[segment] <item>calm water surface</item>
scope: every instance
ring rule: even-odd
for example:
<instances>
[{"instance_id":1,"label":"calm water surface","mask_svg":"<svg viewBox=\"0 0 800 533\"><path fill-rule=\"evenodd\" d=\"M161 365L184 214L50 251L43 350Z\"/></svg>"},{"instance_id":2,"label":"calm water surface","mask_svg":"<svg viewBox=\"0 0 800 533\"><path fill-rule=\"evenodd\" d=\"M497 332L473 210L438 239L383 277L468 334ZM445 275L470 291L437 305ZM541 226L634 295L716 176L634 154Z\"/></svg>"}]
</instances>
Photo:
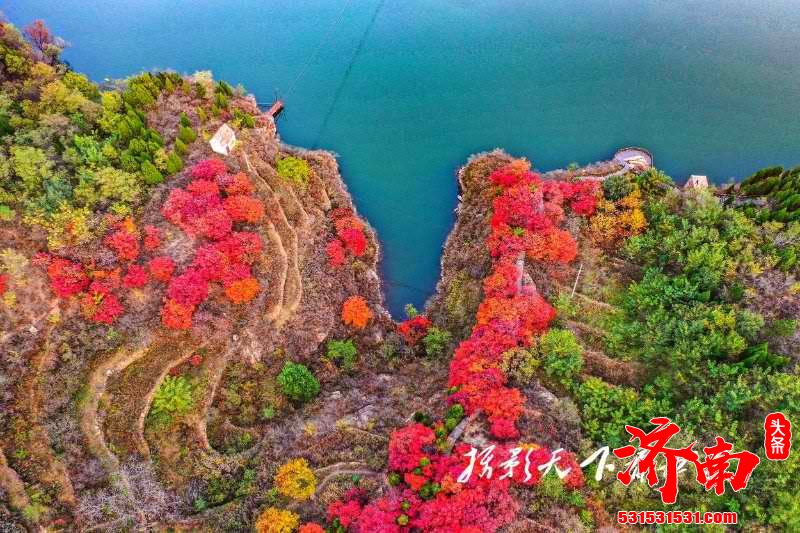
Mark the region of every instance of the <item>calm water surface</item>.
<instances>
[{"instance_id":1,"label":"calm water surface","mask_svg":"<svg viewBox=\"0 0 800 533\"><path fill-rule=\"evenodd\" d=\"M287 113L278 126L286 142L335 150L359 209L377 229L384 245L383 267L390 310L398 317L406 301L421 305L431 292L438 276L441 245L451 226L456 199L455 169L469 154L500 146L546 169L607 158L620 145L639 144L654 151L657 164L681 182L689 173L704 173L719 182L749 174L763 165L800 163L800 0L503 0L249 0L245 1L173 0L101 1L79 0L0 0L0 9L18 26L40 17L72 44L64 58L98 81L154 68L170 68L187 73L208 68L219 78L242 84L262 101L271 101L276 91L287 101Z\"/></svg>"}]
</instances>

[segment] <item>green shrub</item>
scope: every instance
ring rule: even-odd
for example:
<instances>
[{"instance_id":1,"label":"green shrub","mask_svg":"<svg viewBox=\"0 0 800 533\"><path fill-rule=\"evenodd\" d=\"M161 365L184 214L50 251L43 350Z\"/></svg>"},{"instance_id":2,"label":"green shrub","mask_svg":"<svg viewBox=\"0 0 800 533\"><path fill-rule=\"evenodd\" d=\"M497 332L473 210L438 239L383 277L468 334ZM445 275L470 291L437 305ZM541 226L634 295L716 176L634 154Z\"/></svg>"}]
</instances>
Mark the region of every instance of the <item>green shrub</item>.
<instances>
[{"instance_id":1,"label":"green shrub","mask_svg":"<svg viewBox=\"0 0 800 533\"><path fill-rule=\"evenodd\" d=\"M227 109L229 104L229 100L227 96L223 94L219 93L214 96L215 107L221 110Z\"/></svg>"},{"instance_id":2,"label":"green shrub","mask_svg":"<svg viewBox=\"0 0 800 533\"><path fill-rule=\"evenodd\" d=\"M797 328L798 320L792 319L782 319L773 321L769 329L769 334L778 337L787 337L793 335Z\"/></svg>"},{"instance_id":3,"label":"green shrub","mask_svg":"<svg viewBox=\"0 0 800 533\"><path fill-rule=\"evenodd\" d=\"M542 336L539 346L544 362L544 368L547 375L555 379L565 386L571 386L574 378L578 375L583 365L582 350L573 333L568 330L553 328Z\"/></svg>"},{"instance_id":4,"label":"green shrub","mask_svg":"<svg viewBox=\"0 0 800 533\"><path fill-rule=\"evenodd\" d=\"M135 203L141 196L142 190L141 181L137 175L110 167L105 167L86 177L86 181L82 184L84 188L80 186L75 189L76 197L83 199L87 205L91 205L99 199L121 202L127 204Z\"/></svg>"},{"instance_id":5,"label":"green shrub","mask_svg":"<svg viewBox=\"0 0 800 533\"><path fill-rule=\"evenodd\" d=\"M331 340L327 342L327 357L331 360L339 364L343 369L348 370L353 368L358 355L357 349L356 348L351 340Z\"/></svg>"},{"instance_id":6,"label":"green shrub","mask_svg":"<svg viewBox=\"0 0 800 533\"><path fill-rule=\"evenodd\" d=\"M672 178L656 168L652 168L634 177L634 181L645 194L653 194L658 195L662 193L670 186L674 184Z\"/></svg>"},{"instance_id":7,"label":"green shrub","mask_svg":"<svg viewBox=\"0 0 800 533\"><path fill-rule=\"evenodd\" d=\"M428 332L424 338L423 336L423 342L425 349L427 355L431 357L440 357L444 355L452 338L451 333L447 331L434 326L429 328Z\"/></svg>"},{"instance_id":8,"label":"green shrub","mask_svg":"<svg viewBox=\"0 0 800 533\"><path fill-rule=\"evenodd\" d=\"M14 132L14 129L10 122L10 118L9 115L3 112L0 112L0 138L10 134Z\"/></svg>"},{"instance_id":9,"label":"green shrub","mask_svg":"<svg viewBox=\"0 0 800 533\"><path fill-rule=\"evenodd\" d=\"M465 269L457 273L447 287L444 302L447 319L447 328L459 337L468 336L474 323L474 317L482 298L480 282L472 278Z\"/></svg>"},{"instance_id":10,"label":"green shrub","mask_svg":"<svg viewBox=\"0 0 800 533\"><path fill-rule=\"evenodd\" d=\"M298 185L302 186L306 185L311 174L311 170L308 162L301 158L293 156L285 156L279 158L276 163L276 169L279 176L286 180Z\"/></svg>"},{"instance_id":11,"label":"green shrub","mask_svg":"<svg viewBox=\"0 0 800 533\"><path fill-rule=\"evenodd\" d=\"M574 318L578 315L579 308L578 304L565 292L559 292L553 301L553 305L557 312L558 317L568 319Z\"/></svg>"},{"instance_id":12,"label":"green shrub","mask_svg":"<svg viewBox=\"0 0 800 533\"><path fill-rule=\"evenodd\" d=\"M797 253L795 247L788 247L779 253L780 260L777 266L783 271L787 272L792 269L797 265L798 259Z\"/></svg>"},{"instance_id":13,"label":"green shrub","mask_svg":"<svg viewBox=\"0 0 800 533\"><path fill-rule=\"evenodd\" d=\"M238 108L234 108L233 111L234 122L237 127L242 128L251 128L255 127L255 119L249 113L245 112Z\"/></svg>"},{"instance_id":14,"label":"green shrub","mask_svg":"<svg viewBox=\"0 0 800 533\"><path fill-rule=\"evenodd\" d=\"M202 83L198 82L194 83L195 96L200 99L204 99L206 96L207 92L205 87Z\"/></svg>"},{"instance_id":15,"label":"green shrub","mask_svg":"<svg viewBox=\"0 0 800 533\"><path fill-rule=\"evenodd\" d=\"M784 170L782 166L774 166L770 167L767 167L759 170L749 177L742 181L742 187L748 186L752 184L756 183L770 177L776 176L780 176Z\"/></svg>"},{"instance_id":16,"label":"green shrub","mask_svg":"<svg viewBox=\"0 0 800 533\"><path fill-rule=\"evenodd\" d=\"M192 125L190 120L188 116L185 112L181 112L180 115L180 126L188 128L191 128Z\"/></svg>"},{"instance_id":17,"label":"green shrub","mask_svg":"<svg viewBox=\"0 0 800 533\"><path fill-rule=\"evenodd\" d=\"M554 471L543 477L537 487L537 496L558 502L562 502L565 496L566 492L564 484Z\"/></svg>"},{"instance_id":18,"label":"green shrub","mask_svg":"<svg viewBox=\"0 0 800 533\"><path fill-rule=\"evenodd\" d=\"M182 157L188 153L188 149L187 144L179 138L175 140L174 150L176 154Z\"/></svg>"},{"instance_id":19,"label":"green shrub","mask_svg":"<svg viewBox=\"0 0 800 533\"><path fill-rule=\"evenodd\" d=\"M190 144L196 140L197 136L196 132L190 127L184 126L179 126L178 140L182 141L186 145Z\"/></svg>"},{"instance_id":20,"label":"green shrub","mask_svg":"<svg viewBox=\"0 0 800 533\"><path fill-rule=\"evenodd\" d=\"M527 384L531 382L535 376L541 364L538 354L534 351L521 348L513 348L503 353L503 359L501 367L505 375L521 384Z\"/></svg>"},{"instance_id":21,"label":"green shrub","mask_svg":"<svg viewBox=\"0 0 800 533\"><path fill-rule=\"evenodd\" d=\"M147 160L141 163L141 169L142 173L145 183L151 185L161 184L164 180L164 175L158 170L154 164Z\"/></svg>"},{"instance_id":22,"label":"green shrub","mask_svg":"<svg viewBox=\"0 0 800 533\"><path fill-rule=\"evenodd\" d=\"M214 89L215 93L227 96L232 96L234 92L233 87L229 84L223 80L219 80L216 84Z\"/></svg>"},{"instance_id":23,"label":"green shrub","mask_svg":"<svg viewBox=\"0 0 800 533\"><path fill-rule=\"evenodd\" d=\"M624 445L625 424L641 427L638 404L640 400L636 392L629 388L610 385L595 377L590 377L576 389L576 397L581 410L581 418L584 434L594 442L614 447Z\"/></svg>"},{"instance_id":24,"label":"green shrub","mask_svg":"<svg viewBox=\"0 0 800 533\"><path fill-rule=\"evenodd\" d=\"M168 175L173 175L178 173L183 169L184 165L182 158L174 151L168 153L167 159L166 168Z\"/></svg>"},{"instance_id":25,"label":"green shrub","mask_svg":"<svg viewBox=\"0 0 800 533\"><path fill-rule=\"evenodd\" d=\"M290 400L301 403L307 402L316 397L320 389L319 383L308 368L303 365L290 362L286 362L283 368L277 378L278 383L281 387L283 392Z\"/></svg>"},{"instance_id":26,"label":"green shrub","mask_svg":"<svg viewBox=\"0 0 800 533\"><path fill-rule=\"evenodd\" d=\"M15 217L15 212L9 206L0 204L0 221L7 222L12 221Z\"/></svg>"},{"instance_id":27,"label":"green shrub","mask_svg":"<svg viewBox=\"0 0 800 533\"><path fill-rule=\"evenodd\" d=\"M22 510L22 514L24 518L30 522L38 522L42 516L46 513L47 509L44 505L31 503L33 504L26 505Z\"/></svg>"},{"instance_id":28,"label":"green shrub","mask_svg":"<svg viewBox=\"0 0 800 533\"><path fill-rule=\"evenodd\" d=\"M612 201L618 200L626 196L632 192L634 187L627 175L617 175L607 178L602 185L605 198Z\"/></svg>"},{"instance_id":29,"label":"green shrub","mask_svg":"<svg viewBox=\"0 0 800 533\"><path fill-rule=\"evenodd\" d=\"M190 383L188 379L182 376L167 376L157 390L152 403L150 411L150 416L157 422L167 423L171 421L173 416L181 416L189 412L192 408L194 404L194 386Z\"/></svg>"},{"instance_id":30,"label":"green shrub","mask_svg":"<svg viewBox=\"0 0 800 533\"><path fill-rule=\"evenodd\" d=\"M748 341L751 342L755 341L759 333L764 326L765 322L763 316L760 314L746 309L742 309L736 313L735 326L736 332L742 337Z\"/></svg>"},{"instance_id":31,"label":"green shrub","mask_svg":"<svg viewBox=\"0 0 800 533\"><path fill-rule=\"evenodd\" d=\"M451 432L461 421L465 415L465 411L462 405L456 403L451 406L445 414L444 420L446 431Z\"/></svg>"}]
</instances>

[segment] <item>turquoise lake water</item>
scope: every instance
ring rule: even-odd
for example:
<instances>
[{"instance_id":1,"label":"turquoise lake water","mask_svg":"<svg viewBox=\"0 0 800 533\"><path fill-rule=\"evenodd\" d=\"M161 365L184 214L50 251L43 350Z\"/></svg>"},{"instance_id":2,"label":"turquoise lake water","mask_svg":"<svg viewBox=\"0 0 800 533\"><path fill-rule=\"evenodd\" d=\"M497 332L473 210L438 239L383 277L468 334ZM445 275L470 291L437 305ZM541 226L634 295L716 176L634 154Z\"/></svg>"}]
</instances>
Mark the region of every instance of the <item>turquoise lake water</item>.
<instances>
[{"instance_id":1,"label":"turquoise lake water","mask_svg":"<svg viewBox=\"0 0 800 533\"><path fill-rule=\"evenodd\" d=\"M608 158L618 146L637 144L654 151L656 164L681 182L691 173L707 174L717 182L744 176L765 165L800 163L800 6L796 0L563 0L559 1L519 0L488 1L460 0L277 0L273 1L141 0L134 2L75 0L0 0L0 8L18 27L40 17L71 44L64 58L97 81L155 68L169 68L186 73L206 69L234 84L241 83L261 101L271 102L276 90L287 103L287 112L278 125L285 142L337 151L343 173L359 209L377 230L384 245L383 269L389 308L398 317L406 301L421 305L432 291L438 276L441 245L451 227L457 192L454 172L469 154L498 147L529 158L543 170Z\"/></svg>"}]
</instances>

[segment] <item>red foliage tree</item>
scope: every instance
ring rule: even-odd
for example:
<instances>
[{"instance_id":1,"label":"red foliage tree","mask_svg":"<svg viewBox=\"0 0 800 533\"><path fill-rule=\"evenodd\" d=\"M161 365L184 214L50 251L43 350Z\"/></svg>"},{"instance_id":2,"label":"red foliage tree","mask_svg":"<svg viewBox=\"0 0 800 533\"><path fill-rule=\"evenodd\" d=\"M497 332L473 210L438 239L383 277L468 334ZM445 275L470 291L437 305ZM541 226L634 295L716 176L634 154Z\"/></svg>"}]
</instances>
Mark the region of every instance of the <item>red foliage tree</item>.
<instances>
[{"instance_id":1,"label":"red foliage tree","mask_svg":"<svg viewBox=\"0 0 800 533\"><path fill-rule=\"evenodd\" d=\"M149 252L155 251L160 245L161 241L161 235L160 231L157 227L150 225L144 227L145 237L143 242L145 250Z\"/></svg>"},{"instance_id":2,"label":"red foliage tree","mask_svg":"<svg viewBox=\"0 0 800 533\"><path fill-rule=\"evenodd\" d=\"M559 459L557 463L558 467L563 471L568 471L568 473L564 479L564 484L568 489L573 490L578 489L583 487L585 483L585 479L583 475L582 469L573 452L559 452Z\"/></svg>"},{"instance_id":3,"label":"red foliage tree","mask_svg":"<svg viewBox=\"0 0 800 533\"><path fill-rule=\"evenodd\" d=\"M253 263L261 252L263 247L261 239L257 234L250 232L234 232L216 245L218 249L224 253L228 260L232 262L238 262L249 265Z\"/></svg>"},{"instance_id":4,"label":"red foliage tree","mask_svg":"<svg viewBox=\"0 0 800 533\"><path fill-rule=\"evenodd\" d=\"M73 262L63 258L55 257L49 264L47 269L53 291L61 298L67 298L84 290L89 284L89 278L85 273L81 264Z\"/></svg>"},{"instance_id":5,"label":"red foliage tree","mask_svg":"<svg viewBox=\"0 0 800 533\"><path fill-rule=\"evenodd\" d=\"M37 19L24 28L23 32L28 38L32 45L40 52L44 53L49 46L55 44L55 38L42 19Z\"/></svg>"},{"instance_id":6,"label":"red foliage tree","mask_svg":"<svg viewBox=\"0 0 800 533\"><path fill-rule=\"evenodd\" d=\"M435 498L422 504L419 509L419 515L411 524L422 531L448 532L453 531L489 532L496 531L514 520L519 507L509 492L510 481L499 481L495 480L492 484L481 485L471 490L464 490L452 495L439 495Z\"/></svg>"},{"instance_id":7,"label":"red foliage tree","mask_svg":"<svg viewBox=\"0 0 800 533\"><path fill-rule=\"evenodd\" d=\"M331 211L330 215L334 225L338 241L333 241L328 244L327 251L329 259L329 264L334 267L342 265L345 261L345 250L355 257L359 257L366 253L368 242L364 230L364 225L362 221L356 217L351 209L347 208L336 208Z\"/></svg>"},{"instance_id":8,"label":"red foliage tree","mask_svg":"<svg viewBox=\"0 0 800 533\"><path fill-rule=\"evenodd\" d=\"M225 191L228 195L235 195L239 194L244 195L251 195L255 190L253 184L249 177L244 172L240 172L233 175L223 175L217 178L218 183Z\"/></svg>"},{"instance_id":9,"label":"red foliage tree","mask_svg":"<svg viewBox=\"0 0 800 533\"><path fill-rule=\"evenodd\" d=\"M344 243L348 251L355 256L358 257L362 256L365 252L367 247L367 241L362 228L344 228L340 234L341 239Z\"/></svg>"},{"instance_id":10,"label":"red foliage tree","mask_svg":"<svg viewBox=\"0 0 800 533\"><path fill-rule=\"evenodd\" d=\"M195 269L189 269L182 274L172 278L168 286L167 293L167 297L171 300L186 307L195 307L204 301L208 295L208 280L201 272Z\"/></svg>"},{"instance_id":11,"label":"red foliage tree","mask_svg":"<svg viewBox=\"0 0 800 533\"><path fill-rule=\"evenodd\" d=\"M506 190L498 197L493 202L493 213L491 221L492 227L504 224L514 227L519 227L524 228L528 227L535 218L538 213L537 208L537 200L543 205L541 198L541 192L533 193L529 184L520 184Z\"/></svg>"},{"instance_id":12,"label":"red foliage tree","mask_svg":"<svg viewBox=\"0 0 800 533\"><path fill-rule=\"evenodd\" d=\"M513 228L506 224L501 224L493 228L486 242L487 248L492 258L508 258L508 260L515 260L520 253L524 253L527 247L526 238L529 232L523 228Z\"/></svg>"},{"instance_id":13,"label":"red foliage tree","mask_svg":"<svg viewBox=\"0 0 800 533\"><path fill-rule=\"evenodd\" d=\"M335 268L341 266L346 261L345 250L340 240L336 239L329 242L326 247L326 252L328 259L329 265Z\"/></svg>"},{"instance_id":14,"label":"red foliage tree","mask_svg":"<svg viewBox=\"0 0 800 533\"><path fill-rule=\"evenodd\" d=\"M227 171L225 163L221 160L217 158L210 158L199 162L193 166L190 172L191 176L195 178L206 179L210 180L222 175Z\"/></svg>"},{"instance_id":15,"label":"red foliage tree","mask_svg":"<svg viewBox=\"0 0 800 533\"><path fill-rule=\"evenodd\" d=\"M138 235L128 229L123 227L106 237L105 244L114 251L119 259L127 261L134 261L138 257L140 252Z\"/></svg>"},{"instance_id":16,"label":"red foliage tree","mask_svg":"<svg viewBox=\"0 0 800 533\"><path fill-rule=\"evenodd\" d=\"M528 242L526 251L529 258L547 262L562 264L566 264L572 261L577 255L577 244L570 234L566 231L554 228L547 231L532 235Z\"/></svg>"},{"instance_id":17,"label":"red foliage tree","mask_svg":"<svg viewBox=\"0 0 800 533\"><path fill-rule=\"evenodd\" d=\"M399 499L388 496L366 506L358 519L359 531L372 531L384 533L399 533L404 530L397 522L398 518L403 514Z\"/></svg>"},{"instance_id":18,"label":"red foliage tree","mask_svg":"<svg viewBox=\"0 0 800 533\"><path fill-rule=\"evenodd\" d=\"M225 209L220 207L216 207L209 209L201 216L194 219L189 232L197 235L206 237L213 240L220 240L227 236L233 229L233 220Z\"/></svg>"},{"instance_id":19,"label":"red foliage tree","mask_svg":"<svg viewBox=\"0 0 800 533\"><path fill-rule=\"evenodd\" d=\"M335 221L342 218L353 217L354 215L353 210L349 208L343 207L339 207L331 210L330 213L330 218Z\"/></svg>"},{"instance_id":20,"label":"red foliage tree","mask_svg":"<svg viewBox=\"0 0 800 533\"><path fill-rule=\"evenodd\" d=\"M504 188L511 187L520 183L530 183L539 177L530 172L530 162L523 159L517 159L508 164L493 171L488 177L491 182Z\"/></svg>"},{"instance_id":21,"label":"red foliage tree","mask_svg":"<svg viewBox=\"0 0 800 533\"><path fill-rule=\"evenodd\" d=\"M398 325L398 331L403 337L406 344L410 346L414 346L421 339L426 335L431 325L430 319L422 315L418 315L403 322Z\"/></svg>"},{"instance_id":22,"label":"red foliage tree","mask_svg":"<svg viewBox=\"0 0 800 533\"><path fill-rule=\"evenodd\" d=\"M596 210L597 198L600 192L600 187L598 182L586 180L571 183L567 183L561 182L561 188L564 198L569 201L569 208L576 214L583 216L592 216Z\"/></svg>"},{"instance_id":23,"label":"red foliage tree","mask_svg":"<svg viewBox=\"0 0 800 533\"><path fill-rule=\"evenodd\" d=\"M152 277L157 280L165 283L169 282L175 267L174 261L168 256L160 256L154 258L149 261L148 266Z\"/></svg>"},{"instance_id":24,"label":"red foliage tree","mask_svg":"<svg viewBox=\"0 0 800 533\"><path fill-rule=\"evenodd\" d=\"M335 227L337 234L341 237L342 232L347 229L354 229L363 230L364 225L356 216L352 214L348 216L340 216L337 218L333 218Z\"/></svg>"},{"instance_id":25,"label":"red foliage tree","mask_svg":"<svg viewBox=\"0 0 800 533\"><path fill-rule=\"evenodd\" d=\"M335 501L329 505L327 514L330 521L337 519L344 528L347 528L354 524L360 515L362 510L361 505L358 500L352 499L344 501Z\"/></svg>"},{"instance_id":26,"label":"red foliage tree","mask_svg":"<svg viewBox=\"0 0 800 533\"><path fill-rule=\"evenodd\" d=\"M145 268L136 264L131 264L128 269L123 281L124 286L128 288L140 288L147 284L148 280L148 274Z\"/></svg>"},{"instance_id":27,"label":"red foliage tree","mask_svg":"<svg viewBox=\"0 0 800 533\"><path fill-rule=\"evenodd\" d=\"M223 202L224 208L234 222L258 223L263 219L265 211L264 205L260 200L241 194L229 196Z\"/></svg>"},{"instance_id":28,"label":"red foliage tree","mask_svg":"<svg viewBox=\"0 0 800 533\"><path fill-rule=\"evenodd\" d=\"M184 330L191 328L194 310L194 306L185 306L169 298L162 309L161 316L163 325L169 329Z\"/></svg>"},{"instance_id":29,"label":"red foliage tree","mask_svg":"<svg viewBox=\"0 0 800 533\"><path fill-rule=\"evenodd\" d=\"M196 196L201 197L219 196L220 192L218 183L212 179L195 179L186 186L186 190Z\"/></svg>"},{"instance_id":30,"label":"red foliage tree","mask_svg":"<svg viewBox=\"0 0 800 533\"><path fill-rule=\"evenodd\" d=\"M513 422L522 414L525 401L524 397L518 389L514 388L501 387L495 389L482 400L482 406L491 424L491 433L498 438L504 439L517 438L519 434Z\"/></svg>"},{"instance_id":31,"label":"red foliage tree","mask_svg":"<svg viewBox=\"0 0 800 533\"><path fill-rule=\"evenodd\" d=\"M94 280L89 287L88 291L81 296L81 305L84 315L91 320L95 322L107 324L113 324L116 319L124 310L118 299L111 291L110 286Z\"/></svg>"},{"instance_id":32,"label":"red foliage tree","mask_svg":"<svg viewBox=\"0 0 800 533\"><path fill-rule=\"evenodd\" d=\"M497 262L491 274L484 279L483 286L485 296L490 298L505 297L512 297L517 291L517 284L520 277L516 264L509 260Z\"/></svg>"},{"instance_id":33,"label":"red foliage tree","mask_svg":"<svg viewBox=\"0 0 800 533\"><path fill-rule=\"evenodd\" d=\"M410 471L420 466L420 460L427 455L422 448L433 443L436 439L433 429L418 423L398 429L391 433L388 452L389 456L389 468L394 471L405 472Z\"/></svg>"}]
</instances>

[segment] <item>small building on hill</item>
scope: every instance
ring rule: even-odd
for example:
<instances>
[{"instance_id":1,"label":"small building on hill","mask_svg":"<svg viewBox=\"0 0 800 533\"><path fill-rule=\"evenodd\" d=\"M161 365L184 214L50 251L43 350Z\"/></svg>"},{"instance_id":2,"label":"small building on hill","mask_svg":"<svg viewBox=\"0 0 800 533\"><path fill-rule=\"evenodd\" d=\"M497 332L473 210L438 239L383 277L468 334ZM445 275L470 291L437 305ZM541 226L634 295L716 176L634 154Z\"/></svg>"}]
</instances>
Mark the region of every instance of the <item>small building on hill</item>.
<instances>
[{"instance_id":1,"label":"small building on hill","mask_svg":"<svg viewBox=\"0 0 800 533\"><path fill-rule=\"evenodd\" d=\"M708 188L709 185L707 176L703 175L691 175L685 184L683 188L686 189L699 189Z\"/></svg>"},{"instance_id":2,"label":"small building on hill","mask_svg":"<svg viewBox=\"0 0 800 533\"><path fill-rule=\"evenodd\" d=\"M227 155L234 149L236 142L236 136L234 130L226 124L223 124L209 141L209 143L213 151L222 155Z\"/></svg>"}]
</instances>

